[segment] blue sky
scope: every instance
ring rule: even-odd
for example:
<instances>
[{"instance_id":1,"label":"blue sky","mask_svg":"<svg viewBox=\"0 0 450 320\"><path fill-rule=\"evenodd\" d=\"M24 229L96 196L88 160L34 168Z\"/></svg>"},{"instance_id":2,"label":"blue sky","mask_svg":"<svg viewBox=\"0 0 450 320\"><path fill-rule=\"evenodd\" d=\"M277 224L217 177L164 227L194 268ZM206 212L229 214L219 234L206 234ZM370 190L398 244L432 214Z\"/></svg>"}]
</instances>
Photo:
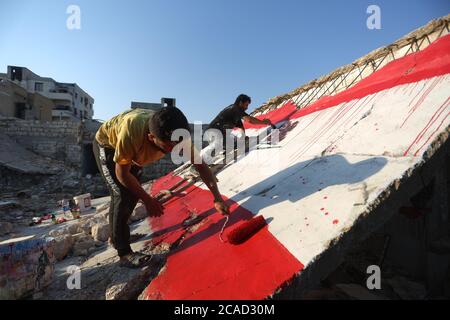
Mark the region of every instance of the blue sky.
<instances>
[{"instance_id":1,"label":"blue sky","mask_svg":"<svg viewBox=\"0 0 450 320\"><path fill-rule=\"evenodd\" d=\"M216 0L139 0L118 1L96 0L27 0L0 0L0 72L6 72L7 65L26 66L36 73L63 82L75 82L95 98L95 118L107 119L128 108L131 101L158 102L161 97L175 97L178 105L186 114L189 120L208 122L224 107L233 102L238 93L246 93L252 97L251 111L272 97L289 91L342 65L349 63L374 49L388 44L431 20L450 13L450 0L399 1L359 0L350 1ZM373 3L381 8L381 30L370 30L366 27L367 7ZM67 7L73 3L81 8L81 30L66 29Z\"/></svg>"}]
</instances>

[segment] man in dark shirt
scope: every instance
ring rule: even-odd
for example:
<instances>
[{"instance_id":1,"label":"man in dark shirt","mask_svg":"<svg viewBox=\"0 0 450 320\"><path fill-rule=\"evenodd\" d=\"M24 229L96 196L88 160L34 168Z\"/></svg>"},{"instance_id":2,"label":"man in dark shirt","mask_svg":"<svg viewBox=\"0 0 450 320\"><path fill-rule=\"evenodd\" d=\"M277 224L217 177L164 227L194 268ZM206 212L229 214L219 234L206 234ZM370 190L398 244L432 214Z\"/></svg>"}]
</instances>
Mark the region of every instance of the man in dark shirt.
<instances>
[{"instance_id":1,"label":"man in dark shirt","mask_svg":"<svg viewBox=\"0 0 450 320\"><path fill-rule=\"evenodd\" d=\"M260 120L251 116L246 112L251 102L251 98L244 94L240 94L236 99L234 104L231 105L222 110L212 121L207 129L214 129L219 130L222 135L222 140L218 139L216 135L212 132L206 132L209 143L208 147L202 150L201 154L205 162L209 164L213 162L213 159L211 155L212 149L217 150L221 148L225 149L227 139L235 139L234 135L230 134L230 130L237 128L241 129L243 137L245 137L245 131L242 120L246 121L253 124L264 124L274 126L269 119Z\"/></svg>"}]
</instances>

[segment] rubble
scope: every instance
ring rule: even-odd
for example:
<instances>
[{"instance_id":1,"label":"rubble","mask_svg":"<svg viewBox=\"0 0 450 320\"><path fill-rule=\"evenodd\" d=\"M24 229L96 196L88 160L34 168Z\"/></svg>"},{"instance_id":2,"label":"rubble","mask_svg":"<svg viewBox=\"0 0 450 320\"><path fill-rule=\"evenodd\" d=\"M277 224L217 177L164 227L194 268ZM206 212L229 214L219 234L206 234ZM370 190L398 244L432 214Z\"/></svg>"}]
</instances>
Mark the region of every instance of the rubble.
<instances>
[{"instance_id":1,"label":"rubble","mask_svg":"<svg viewBox=\"0 0 450 320\"><path fill-rule=\"evenodd\" d=\"M134 222L135 221L141 220L146 218L148 215L145 205L142 203L138 203L130 217L130 220Z\"/></svg>"},{"instance_id":2,"label":"rubble","mask_svg":"<svg viewBox=\"0 0 450 320\"><path fill-rule=\"evenodd\" d=\"M115 273L110 284L106 290L105 297L106 300L126 300L137 299L144 289L146 281L155 277L166 261L164 259L161 255L153 255L149 264L141 269L125 273L121 272Z\"/></svg>"},{"instance_id":3,"label":"rubble","mask_svg":"<svg viewBox=\"0 0 450 320\"><path fill-rule=\"evenodd\" d=\"M98 223L93 226L91 230L91 233L94 239L102 242L106 242L110 236L110 230L109 223Z\"/></svg>"},{"instance_id":4,"label":"rubble","mask_svg":"<svg viewBox=\"0 0 450 320\"><path fill-rule=\"evenodd\" d=\"M71 234L65 234L54 238L55 241L53 245L53 252L55 257L57 261L60 261L64 259L69 253L72 249L74 242L74 240Z\"/></svg>"}]
</instances>

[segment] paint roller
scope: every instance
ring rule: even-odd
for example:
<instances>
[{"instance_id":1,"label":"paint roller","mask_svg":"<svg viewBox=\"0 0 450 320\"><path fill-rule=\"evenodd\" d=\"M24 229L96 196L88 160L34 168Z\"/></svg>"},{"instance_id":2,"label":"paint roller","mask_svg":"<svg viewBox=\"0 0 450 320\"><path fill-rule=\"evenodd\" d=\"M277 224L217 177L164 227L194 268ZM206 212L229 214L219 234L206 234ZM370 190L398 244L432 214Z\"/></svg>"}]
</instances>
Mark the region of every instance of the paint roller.
<instances>
[{"instance_id":1,"label":"paint roller","mask_svg":"<svg viewBox=\"0 0 450 320\"><path fill-rule=\"evenodd\" d=\"M255 234L265 226L267 225L267 223L263 216L258 216L258 217L250 219L241 224L230 231L227 238L229 243L237 245L243 243ZM224 243L222 236L225 226L228 221L228 215L227 218L220 234L220 238Z\"/></svg>"}]
</instances>

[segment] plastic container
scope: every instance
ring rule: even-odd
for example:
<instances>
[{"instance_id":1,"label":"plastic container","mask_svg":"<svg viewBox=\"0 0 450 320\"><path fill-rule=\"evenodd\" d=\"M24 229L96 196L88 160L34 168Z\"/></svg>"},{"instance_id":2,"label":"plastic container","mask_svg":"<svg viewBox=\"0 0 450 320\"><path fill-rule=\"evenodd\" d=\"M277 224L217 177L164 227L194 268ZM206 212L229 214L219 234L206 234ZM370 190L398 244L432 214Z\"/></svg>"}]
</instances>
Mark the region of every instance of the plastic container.
<instances>
[{"instance_id":1,"label":"plastic container","mask_svg":"<svg viewBox=\"0 0 450 320\"><path fill-rule=\"evenodd\" d=\"M79 207L80 212L83 212L88 210L91 209L91 194L89 193L81 195L80 195L73 198L75 202L75 205Z\"/></svg>"}]
</instances>

